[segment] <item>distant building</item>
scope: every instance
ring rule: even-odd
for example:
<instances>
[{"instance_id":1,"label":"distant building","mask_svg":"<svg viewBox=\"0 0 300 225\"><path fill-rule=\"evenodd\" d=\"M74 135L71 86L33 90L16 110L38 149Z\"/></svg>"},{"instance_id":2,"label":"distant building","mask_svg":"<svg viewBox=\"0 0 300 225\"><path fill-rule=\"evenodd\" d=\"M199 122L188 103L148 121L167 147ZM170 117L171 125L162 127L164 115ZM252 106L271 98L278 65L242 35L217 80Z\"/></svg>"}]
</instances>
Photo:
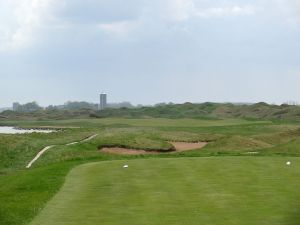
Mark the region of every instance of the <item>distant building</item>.
<instances>
[{"instance_id":1,"label":"distant building","mask_svg":"<svg viewBox=\"0 0 300 225\"><path fill-rule=\"evenodd\" d=\"M107 106L107 94L103 93L100 94L100 99L99 110L102 110L106 108Z\"/></svg>"},{"instance_id":2,"label":"distant building","mask_svg":"<svg viewBox=\"0 0 300 225\"><path fill-rule=\"evenodd\" d=\"M13 111L18 111L20 107L20 104L18 102L14 102L13 105Z\"/></svg>"}]
</instances>

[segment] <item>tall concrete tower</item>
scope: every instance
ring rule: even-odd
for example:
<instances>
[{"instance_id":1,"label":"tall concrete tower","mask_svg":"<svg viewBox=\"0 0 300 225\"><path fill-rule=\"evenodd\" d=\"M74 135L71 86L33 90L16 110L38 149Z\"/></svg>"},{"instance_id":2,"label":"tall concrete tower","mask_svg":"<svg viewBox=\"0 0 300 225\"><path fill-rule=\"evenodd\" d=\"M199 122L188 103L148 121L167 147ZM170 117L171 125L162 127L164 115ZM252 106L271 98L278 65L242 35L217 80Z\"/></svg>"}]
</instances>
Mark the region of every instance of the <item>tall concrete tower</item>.
<instances>
[{"instance_id":1,"label":"tall concrete tower","mask_svg":"<svg viewBox=\"0 0 300 225\"><path fill-rule=\"evenodd\" d=\"M20 104L18 102L14 102L13 105L13 111L18 111L20 107Z\"/></svg>"},{"instance_id":2,"label":"tall concrete tower","mask_svg":"<svg viewBox=\"0 0 300 225\"><path fill-rule=\"evenodd\" d=\"M105 93L101 93L100 95L100 99L99 110L102 110L106 108L107 104L107 94Z\"/></svg>"}]
</instances>

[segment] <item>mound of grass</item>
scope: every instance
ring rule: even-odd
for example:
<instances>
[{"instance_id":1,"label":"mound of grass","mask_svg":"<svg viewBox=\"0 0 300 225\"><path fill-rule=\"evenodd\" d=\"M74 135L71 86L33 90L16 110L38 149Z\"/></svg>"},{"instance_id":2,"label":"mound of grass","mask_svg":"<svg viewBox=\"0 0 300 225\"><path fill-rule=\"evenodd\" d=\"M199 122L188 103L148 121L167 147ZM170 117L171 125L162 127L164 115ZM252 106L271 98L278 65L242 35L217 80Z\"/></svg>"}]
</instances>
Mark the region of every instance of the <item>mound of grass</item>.
<instances>
[{"instance_id":1,"label":"mound of grass","mask_svg":"<svg viewBox=\"0 0 300 225\"><path fill-rule=\"evenodd\" d=\"M300 139L296 139L291 141L277 145L276 145L273 147L264 149L260 152L266 155L276 154L277 155L291 155L299 156L300 152L300 147L299 149L300 143Z\"/></svg>"},{"instance_id":2,"label":"mound of grass","mask_svg":"<svg viewBox=\"0 0 300 225\"><path fill-rule=\"evenodd\" d=\"M224 136L219 134L199 133L192 132L176 131L161 131L163 132L158 132L159 135L158 136L163 139L166 140L170 141L189 142L212 142L217 140Z\"/></svg>"},{"instance_id":3,"label":"mound of grass","mask_svg":"<svg viewBox=\"0 0 300 225\"><path fill-rule=\"evenodd\" d=\"M285 131L281 132L265 134L261 135L255 135L254 138L269 143L273 145L285 143L298 139L300 139L300 129L292 129Z\"/></svg>"},{"instance_id":4,"label":"mound of grass","mask_svg":"<svg viewBox=\"0 0 300 225\"><path fill-rule=\"evenodd\" d=\"M81 140L93 134L92 131L85 129L71 129L73 130L68 130L46 134L39 133L25 134L6 135L0 134L0 171L17 169L24 168L27 164L40 150L46 146L51 145L56 145L69 143L75 141Z\"/></svg>"},{"instance_id":5,"label":"mound of grass","mask_svg":"<svg viewBox=\"0 0 300 225\"><path fill-rule=\"evenodd\" d=\"M223 138L216 142L214 142L208 145L205 149L205 151L213 152L230 153L241 153L254 150L268 148L273 146L265 142L258 140L252 138L235 135L233 136L228 136Z\"/></svg>"}]
</instances>

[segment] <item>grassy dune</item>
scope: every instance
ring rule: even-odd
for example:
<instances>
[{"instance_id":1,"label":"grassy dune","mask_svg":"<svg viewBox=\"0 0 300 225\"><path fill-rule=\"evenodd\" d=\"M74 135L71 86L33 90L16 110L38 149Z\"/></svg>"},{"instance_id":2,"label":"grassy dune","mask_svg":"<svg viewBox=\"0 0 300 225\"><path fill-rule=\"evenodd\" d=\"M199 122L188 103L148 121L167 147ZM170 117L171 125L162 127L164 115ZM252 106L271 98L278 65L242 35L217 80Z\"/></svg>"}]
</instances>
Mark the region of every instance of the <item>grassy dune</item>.
<instances>
[{"instance_id":1,"label":"grassy dune","mask_svg":"<svg viewBox=\"0 0 300 225\"><path fill-rule=\"evenodd\" d=\"M285 225L300 224L300 195L299 191L300 185L299 179L294 179L300 176L300 158L292 158L292 165L288 167L285 163L290 158L282 158L224 157L222 158L193 158L171 159L156 159L106 162L87 164L74 168L67 177L66 182L58 194L49 202L45 208L30 225L114 225L118 224L127 225L156 225L171 224L175 225L190 224L222 225L226 224L237 225L251 225L255 224L264 225ZM121 167L126 163L130 164L128 170Z\"/></svg>"},{"instance_id":2,"label":"grassy dune","mask_svg":"<svg viewBox=\"0 0 300 225\"><path fill-rule=\"evenodd\" d=\"M64 131L56 132L48 134L39 133L25 134L16 134L12 135L4 134L0 134L0 174L18 169L24 168L29 161L44 147L50 145L61 145L75 141L81 140L93 134L93 131L86 129L70 129Z\"/></svg>"}]
</instances>

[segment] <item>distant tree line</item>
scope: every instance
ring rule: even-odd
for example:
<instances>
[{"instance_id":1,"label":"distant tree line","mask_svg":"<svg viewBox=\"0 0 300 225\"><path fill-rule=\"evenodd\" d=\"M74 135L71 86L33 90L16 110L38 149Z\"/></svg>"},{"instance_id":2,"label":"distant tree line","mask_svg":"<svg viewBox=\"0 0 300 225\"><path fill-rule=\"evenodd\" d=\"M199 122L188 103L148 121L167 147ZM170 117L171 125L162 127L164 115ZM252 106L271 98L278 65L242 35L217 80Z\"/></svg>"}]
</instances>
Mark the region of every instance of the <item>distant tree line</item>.
<instances>
[{"instance_id":1,"label":"distant tree line","mask_svg":"<svg viewBox=\"0 0 300 225\"><path fill-rule=\"evenodd\" d=\"M44 109L48 110L69 110L84 109L88 109L97 110L98 106L97 104L85 102L83 101L69 101L62 105L53 106L55 105L50 105Z\"/></svg>"},{"instance_id":2,"label":"distant tree line","mask_svg":"<svg viewBox=\"0 0 300 225\"><path fill-rule=\"evenodd\" d=\"M65 110L76 110L83 109L98 110L98 104L86 102L84 101L69 101L62 105L50 105L44 108L40 106L39 106L37 102L30 102L25 104L21 104L17 102L13 103L13 111L18 112L22 112L26 113L44 110L46 111ZM109 103L107 104L107 108L115 109L122 108L132 108L136 107L134 106L129 102L123 102L119 103Z\"/></svg>"},{"instance_id":3,"label":"distant tree line","mask_svg":"<svg viewBox=\"0 0 300 225\"><path fill-rule=\"evenodd\" d=\"M13 111L20 112L32 112L40 110L44 109L43 108L39 106L37 102L31 102L24 104L23 105L16 102L17 103L13 103Z\"/></svg>"},{"instance_id":4,"label":"distant tree line","mask_svg":"<svg viewBox=\"0 0 300 225\"><path fill-rule=\"evenodd\" d=\"M253 119L295 120L300 121L300 106L287 104L277 105L269 104L262 102L252 104L244 103L246 104L218 103L213 103L209 102L197 104L188 102L182 104L164 103L160 103L153 106L141 106L143 105L134 106L128 102L109 104L107 108L103 110L98 110L98 105L93 103L81 102L74 102L68 101L64 105L54 106L50 106L43 108L35 102L32 102L22 105L18 103L14 103L14 111L8 110L0 113L0 118L17 119L58 119L81 118L136 118L169 118L174 119L178 118L211 119L234 118Z\"/></svg>"}]
</instances>

